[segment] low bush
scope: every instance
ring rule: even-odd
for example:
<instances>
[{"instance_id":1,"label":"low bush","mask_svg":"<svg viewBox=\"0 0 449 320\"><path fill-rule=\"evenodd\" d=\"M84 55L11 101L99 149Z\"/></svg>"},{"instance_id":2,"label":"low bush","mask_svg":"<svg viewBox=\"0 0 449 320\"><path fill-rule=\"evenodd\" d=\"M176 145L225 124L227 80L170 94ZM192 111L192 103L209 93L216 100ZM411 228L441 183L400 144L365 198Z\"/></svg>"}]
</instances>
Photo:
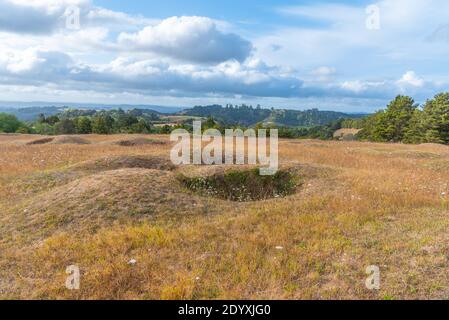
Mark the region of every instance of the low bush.
<instances>
[{"instance_id":1,"label":"low bush","mask_svg":"<svg viewBox=\"0 0 449 320\"><path fill-rule=\"evenodd\" d=\"M275 175L269 176L261 176L258 168L249 170L235 170L212 175L207 177L188 177L182 174L178 175L178 179L184 187L200 195L217 197L223 199L240 202L264 200L265 199L285 197L295 192L299 183L298 178L294 173L286 170L279 170Z\"/></svg>"}]
</instances>

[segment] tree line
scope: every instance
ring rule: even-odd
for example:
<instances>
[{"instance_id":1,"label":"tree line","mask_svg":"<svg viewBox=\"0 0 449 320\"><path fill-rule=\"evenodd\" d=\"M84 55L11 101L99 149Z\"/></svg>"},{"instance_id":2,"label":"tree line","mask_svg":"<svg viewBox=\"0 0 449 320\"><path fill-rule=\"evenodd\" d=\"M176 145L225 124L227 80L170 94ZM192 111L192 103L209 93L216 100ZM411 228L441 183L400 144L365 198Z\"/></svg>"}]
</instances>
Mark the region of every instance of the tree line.
<instances>
[{"instance_id":1,"label":"tree line","mask_svg":"<svg viewBox=\"0 0 449 320\"><path fill-rule=\"evenodd\" d=\"M88 134L143 133L141 134L154 133L167 133L171 132L171 128L167 126L155 127L153 123L161 119L154 111L148 110L140 110L136 109L132 110L124 111L120 109L116 110L103 111L87 110L78 110L70 109L56 115L46 116L41 113L36 121L26 123L18 120L16 116L4 113L0 113L0 132L11 133L24 133L49 135Z\"/></svg>"},{"instance_id":2,"label":"tree line","mask_svg":"<svg viewBox=\"0 0 449 320\"><path fill-rule=\"evenodd\" d=\"M222 132L226 129L240 129L245 130L250 127L255 128L278 129L280 138L304 138L330 140L334 138L334 131L343 128L352 128L361 129L356 138L363 141L407 143L415 144L424 143L434 143L449 144L449 93L440 93L420 106L409 96L399 95L388 104L387 108L365 118L348 118L340 117L324 125L298 126L289 126L281 125L275 122L267 122L262 120L269 113L276 115L277 111L246 106L236 107L229 105L224 108L220 106L197 107L187 113L206 116L203 122L203 130L214 128ZM153 125L161 119L155 111L137 109L126 111L120 109L106 111L84 110L67 110L60 114L47 117L41 114L36 121L31 123L20 122L14 115L0 113L0 132L13 133L32 133L48 135L61 134L83 134L148 133L168 134L175 129L181 128L192 131L192 121L185 121L174 127L166 125L158 126ZM230 125L219 117L213 117L216 113L237 116L254 116L259 122L251 126L238 123ZM279 112L285 117L286 113Z\"/></svg>"},{"instance_id":3,"label":"tree line","mask_svg":"<svg viewBox=\"0 0 449 320\"><path fill-rule=\"evenodd\" d=\"M419 106L411 97L400 95L390 102L386 109L378 112L371 116L360 120L353 125L363 128L358 135L359 140L366 140L376 142L397 142L414 144L427 143L432 143L449 144L449 93L440 93L433 98L426 101L423 106Z\"/></svg>"},{"instance_id":4,"label":"tree line","mask_svg":"<svg viewBox=\"0 0 449 320\"><path fill-rule=\"evenodd\" d=\"M259 105L255 107L246 105L235 105L229 104L223 107L222 105L197 106L181 113L188 116L193 116L206 118L211 117L225 126L233 126L238 125L246 127L251 127L261 123L272 123L284 127L308 127L308 128L326 125L334 121L349 118L359 118L365 115L357 114L348 114L332 111L321 111L317 109L305 110L306 111L295 110L273 109L275 108L267 109L263 108Z\"/></svg>"}]
</instances>

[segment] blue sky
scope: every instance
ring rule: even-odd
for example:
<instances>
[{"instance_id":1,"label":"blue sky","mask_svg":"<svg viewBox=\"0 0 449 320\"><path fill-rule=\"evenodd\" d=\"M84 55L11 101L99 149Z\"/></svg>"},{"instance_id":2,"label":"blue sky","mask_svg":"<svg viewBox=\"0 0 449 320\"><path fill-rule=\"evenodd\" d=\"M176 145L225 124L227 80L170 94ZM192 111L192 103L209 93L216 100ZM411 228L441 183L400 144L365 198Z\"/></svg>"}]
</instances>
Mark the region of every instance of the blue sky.
<instances>
[{"instance_id":1,"label":"blue sky","mask_svg":"<svg viewBox=\"0 0 449 320\"><path fill-rule=\"evenodd\" d=\"M267 24L276 25L282 25L288 23L295 25L298 23L298 19L290 19L282 15L276 14L274 9L285 6L308 5L316 3L317 1L306 1L258 0L230 0L224 1L212 0L208 1L202 0L192 0L188 1L176 0L167 0L162 2L156 1L146 1L134 0L130 1L116 0L103 0L94 2L100 6L107 7L114 10L125 12L132 14L142 14L148 16L157 17L161 19L175 15L180 16L186 16L199 15L232 22L237 23L253 22L259 25ZM343 4L357 4L365 6L373 2L367 1L354 0L352 1L326 1L326 3ZM313 21L307 21L308 23L313 24Z\"/></svg>"},{"instance_id":2,"label":"blue sky","mask_svg":"<svg viewBox=\"0 0 449 320\"><path fill-rule=\"evenodd\" d=\"M21 101L79 102L117 104L154 104L178 106L218 103L236 103L259 104L268 107L370 112L382 108L397 94L409 94L421 103L439 92L449 90L449 69L447 59L449 52L449 2L445 0L318 1L260 1L255 0L201 1L166 0L161 2L133 0L0 0L0 100Z\"/></svg>"}]
</instances>

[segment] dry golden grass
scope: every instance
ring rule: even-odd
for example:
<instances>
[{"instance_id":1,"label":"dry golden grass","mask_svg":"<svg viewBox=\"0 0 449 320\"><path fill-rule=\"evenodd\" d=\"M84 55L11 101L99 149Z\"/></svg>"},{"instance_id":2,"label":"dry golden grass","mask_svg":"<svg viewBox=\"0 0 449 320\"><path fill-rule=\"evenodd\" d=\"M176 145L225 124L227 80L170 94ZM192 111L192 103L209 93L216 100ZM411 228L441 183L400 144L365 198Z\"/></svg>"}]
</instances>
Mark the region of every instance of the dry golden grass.
<instances>
[{"instance_id":1,"label":"dry golden grass","mask_svg":"<svg viewBox=\"0 0 449 320\"><path fill-rule=\"evenodd\" d=\"M344 128L337 130L334 134L334 138L338 139L342 139L344 137L348 135L352 135L354 136L358 134L361 130L360 129L348 128Z\"/></svg>"},{"instance_id":2,"label":"dry golden grass","mask_svg":"<svg viewBox=\"0 0 449 320\"><path fill-rule=\"evenodd\" d=\"M256 202L238 203L197 196L183 189L175 180L176 170L159 165L169 156L170 144L155 144L120 147L113 142L134 138L129 136L87 136L90 145L63 144L25 145L41 136L0 136L0 294L1 298L66 299L388 299L449 299L449 147L434 145L414 146L387 144L285 140L280 143L281 164L298 166L304 182L298 193L289 197ZM381 290L372 292L365 287L365 268L377 264L381 270ZM74 264L81 268L81 291L70 291L65 288L66 267ZM139 138L168 141L164 136L135 136ZM143 160L159 159L155 168ZM136 264L127 264L133 258Z\"/></svg>"}]
</instances>

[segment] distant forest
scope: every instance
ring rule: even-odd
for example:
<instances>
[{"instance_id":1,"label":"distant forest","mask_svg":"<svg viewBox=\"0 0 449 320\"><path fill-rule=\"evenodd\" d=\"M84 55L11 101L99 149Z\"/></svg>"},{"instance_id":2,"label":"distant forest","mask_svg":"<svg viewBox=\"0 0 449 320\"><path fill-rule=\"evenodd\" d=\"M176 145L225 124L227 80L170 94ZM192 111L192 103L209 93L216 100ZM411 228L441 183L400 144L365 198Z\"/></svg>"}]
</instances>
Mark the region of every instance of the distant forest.
<instances>
[{"instance_id":1,"label":"distant forest","mask_svg":"<svg viewBox=\"0 0 449 320\"><path fill-rule=\"evenodd\" d=\"M154 123L159 121L160 117L158 113L152 110L141 110L137 109L125 111L120 109L118 110L103 110L99 111L93 110L84 110L68 109L59 113L48 116L42 113L38 115L36 120L24 122L19 120L15 115L3 113L0 113L0 132L13 133L27 133L47 135L84 134L89 134L140 133L168 133L172 129L168 128L163 131L164 128L155 128Z\"/></svg>"},{"instance_id":2,"label":"distant forest","mask_svg":"<svg viewBox=\"0 0 449 320\"><path fill-rule=\"evenodd\" d=\"M14 115L0 112L0 132L11 133L32 133L49 135L66 134L152 133L166 134L177 128L192 130L192 119L202 119L204 130L213 128L222 131L227 128L279 128L279 136L283 138L299 138L334 139L334 132L343 128L359 129L360 131L352 138L363 141L409 143L432 143L449 144L449 93L440 93L420 106L411 97L399 95L387 105L386 109L379 111L372 115L351 115L339 112L312 110L303 111L266 109L244 105L238 106L224 106L215 105L188 109L173 115L165 115L149 109L113 110L85 110L67 109L53 115L39 114L34 121L21 121Z\"/></svg>"},{"instance_id":3,"label":"distant forest","mask_svg":"<svg viewBox=\"0 0 449 320\"><path fill-rule=\"evenodd\" d=\"M352 118L361 118L367 114L348 114L331 111L321 111L314 109L304 111L271 109L265 109L258 106L256 107L244 105L239 106L227 105L224 107L220 105L212 105L210 106L199 106L183 111L182 114L189 116L194 116L207 118L211 117L223 125L239 125L247 127L253 126L259 123L263 123L267 125L294 127L309 127L325 125L337 120Z\"/></svg>"},{"instance_id":4,"label":"distant forest","mask_svg":"<svg viewBox=\"0 0 449 320\"><path fill-rule=\"evenodd\" d=\"M172 115L162 114L154 110L147 109L115 110L63 109L51 107L41 108L29 108L16 110L14 115L4 113L0 115L0 132L9 132L30 133L47 135L78 134L151 133L166 134L177 128L192 130L192 119L203 119L203 130L214 128L223 131L227 128L238 128L245 129L250 127L265 128L279 128L281 137L290 138L308 138L330 139L335 131L341 128L343 121L356 119L362 116L329 111L320 111L316 109L304 111L264 109L259 106L255 107L245 105L237 106L229 105L225 106L213 105L214 106L195 107ZM16 115L28 119L34 119L30 121L20 121ZM39 109L43 113L38 113Z\"/></svg>"}]
</instances>

